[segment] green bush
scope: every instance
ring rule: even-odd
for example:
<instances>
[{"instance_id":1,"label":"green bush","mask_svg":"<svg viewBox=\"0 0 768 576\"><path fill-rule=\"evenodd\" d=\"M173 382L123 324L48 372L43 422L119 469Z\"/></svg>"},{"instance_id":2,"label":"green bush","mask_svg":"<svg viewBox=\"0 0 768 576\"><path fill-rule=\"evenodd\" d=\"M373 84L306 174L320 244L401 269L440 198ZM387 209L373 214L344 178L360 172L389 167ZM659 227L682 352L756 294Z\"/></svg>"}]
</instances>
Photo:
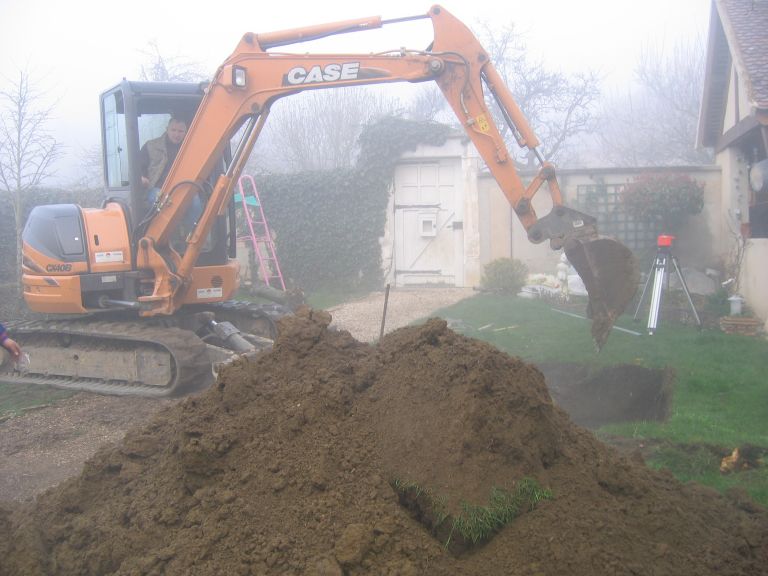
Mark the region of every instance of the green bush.
<instances>
[{"instance_id":1,"label":"green bush","mask_svg":"<svg viewBox=\"0 0 768 576\"><path fill-rule=\"evenodd\" d=\"M519 260L508 258L499 258L490 262L485 266L483 276L481 280L481 287L489 291L510 294L517 294L524 285L528 274L527 266Z\"/></svg>"},{"instance_id":2,"label":"green bush","mask_svg":"<svg viewBox=\"0 0 768 576\"><path fill-rule=\"evenodd\" d=\"M726 316L730 314L729 291L725 288L722 287L706 297L706 301L705 310L715 317Z\"/></svg>"}]
</instances>

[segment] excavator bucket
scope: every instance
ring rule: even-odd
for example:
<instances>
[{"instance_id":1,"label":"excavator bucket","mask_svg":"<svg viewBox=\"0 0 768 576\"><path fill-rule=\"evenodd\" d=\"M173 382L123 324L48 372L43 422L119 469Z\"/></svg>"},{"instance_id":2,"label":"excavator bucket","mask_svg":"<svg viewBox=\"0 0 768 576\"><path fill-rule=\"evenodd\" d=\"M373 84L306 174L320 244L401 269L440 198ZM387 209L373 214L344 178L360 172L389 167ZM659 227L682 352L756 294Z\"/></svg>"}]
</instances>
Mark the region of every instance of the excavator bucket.
<instances>
[{"instance_id":1,"label":"excavator bucket","mask_svg":"<svg viewBox=\"0 0 768 576\"><path fill-rule=\"evenodd\" d=\"M592 321L591 333L599 351L606 341L615 321L623 312L634 296L639 282L639 273L634 256L630 250L618 241L603 237L596 237L590 239L580 238L570 239L564 246L566 256L581 278L589 295L589 301L587 315Z\"/></svg>"}]
</instances>

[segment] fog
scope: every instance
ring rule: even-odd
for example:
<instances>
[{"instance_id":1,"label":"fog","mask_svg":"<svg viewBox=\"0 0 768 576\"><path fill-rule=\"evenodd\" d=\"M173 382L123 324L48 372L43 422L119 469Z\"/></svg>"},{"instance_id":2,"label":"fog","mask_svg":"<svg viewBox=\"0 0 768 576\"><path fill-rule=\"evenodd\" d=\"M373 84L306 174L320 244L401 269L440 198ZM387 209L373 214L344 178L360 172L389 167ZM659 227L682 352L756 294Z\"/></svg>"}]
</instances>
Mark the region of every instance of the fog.
<instances>
[{"instance_id":1,"label":"fog","mask_svg":"<svg viewBox=\"0 0 768 576\"><path fill-rule=\"evenodd\" d=\"M262 32L375 15L388 19L426 13L430 6L402 0L327 3L296 1L273 5L239 0L224 0L208 6L172 0L160 3L141 0L126 4L79 0L64 3L41 0L0 0L0 91L7 91L22 70L27 72L36 90L45 94L45 102L54 108L49 128L66 152L56 166L56 176L45 183L63 185L75 179L86 152L95 150L99 143L98 95L124 78L137 79L143 66L151 62L150 43L156 43L163 56L198 64L209 75L229 55L244 32ZM683 0L676 2L619 0L610 2L595 0L573 2L561 0L503 3L487 0L445 2L444 6L473 29L482 21L501 26L513 23L532 58L542 60L548 68L572 72L592 69L601 75L606 89L626 86L632 81L632 70L643 47L673 45L677 40L705 33L710 5L704 0ZM402 47L425 49L432 37L428 19L325 40L296 50L365 52Z\"/></svg>"}]
</instances>

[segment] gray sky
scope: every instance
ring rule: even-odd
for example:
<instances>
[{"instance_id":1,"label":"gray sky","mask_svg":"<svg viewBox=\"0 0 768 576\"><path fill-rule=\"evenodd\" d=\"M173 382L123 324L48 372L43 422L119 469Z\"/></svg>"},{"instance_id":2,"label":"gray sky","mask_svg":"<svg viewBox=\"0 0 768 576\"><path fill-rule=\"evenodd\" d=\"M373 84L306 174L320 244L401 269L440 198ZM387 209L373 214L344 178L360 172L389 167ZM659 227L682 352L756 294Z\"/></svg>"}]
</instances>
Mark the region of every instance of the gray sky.
<instances>
[{"instance_id":1,"label":"gray sky","mask_svg":"<svg viewBox=\"0 0 768 576\"><path fill-rule=\"evenodd\" d=\"M124 78L135 79L149 59L146 53L149 43L155 40L165 58L179 58L200 63L210 74L231 53L244 32L263 32L376 15L387 19L426 13L432 4L405 0L360 0L354 3L289 0L274 3L255 0L219 0L209 3L174 0L133 0L129 2L109 2L102 0L0 0L0 90L9 89L9 79L17 78L20 68L28 71L36 87L56 102L51 129L67 153L59 165L59 184L76 178L76 165L84 150L91 149L99 143L98 95ZM620 88L631 80L632 70L642 47L662 43L671 47L678 39L691 37L707 29L710 0L452 0L441 4L471 28L482 20L501 25L514 22L532 57L542 59L549 68L570 72L592 68L603 75L607 86ZM418 23L389 26L382 30L348 35L318 42L311 50L334 52L365 52L402 47L425 48L431 39L431 27L427 20Z\"/></svg>"}]
</instances>

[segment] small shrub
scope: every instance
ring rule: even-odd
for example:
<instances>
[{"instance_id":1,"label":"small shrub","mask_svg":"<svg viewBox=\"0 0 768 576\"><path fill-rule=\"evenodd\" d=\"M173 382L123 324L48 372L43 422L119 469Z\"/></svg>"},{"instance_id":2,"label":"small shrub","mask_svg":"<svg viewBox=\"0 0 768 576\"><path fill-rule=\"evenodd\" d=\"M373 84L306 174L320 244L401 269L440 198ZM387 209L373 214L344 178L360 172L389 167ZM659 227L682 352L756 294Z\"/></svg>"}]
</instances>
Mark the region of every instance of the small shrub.
<instances>
[{"instance_id":1,"label":"small shrub","mask_svg":"<svg viewBox=\"0 0 768 576\"><path fill-rule=\"evenodd\" d=\"M706 297L705 311L716 317L725 316L730 314L729 292L726 288L722 287Z\"/></svg>"},{"instance_id":2,"label":"small shrub","mask_svg":"<svg viewBox=\"0 0 768 576\"><path fill-rule=\"evenodd\" d=\"M508 294L517 294L525 284L528 273L527 266L519 260L508 258L499 258L490 262L485 266L483 276L481 280L481 287L490 291Z\"/></svg>"}]
</instances>

